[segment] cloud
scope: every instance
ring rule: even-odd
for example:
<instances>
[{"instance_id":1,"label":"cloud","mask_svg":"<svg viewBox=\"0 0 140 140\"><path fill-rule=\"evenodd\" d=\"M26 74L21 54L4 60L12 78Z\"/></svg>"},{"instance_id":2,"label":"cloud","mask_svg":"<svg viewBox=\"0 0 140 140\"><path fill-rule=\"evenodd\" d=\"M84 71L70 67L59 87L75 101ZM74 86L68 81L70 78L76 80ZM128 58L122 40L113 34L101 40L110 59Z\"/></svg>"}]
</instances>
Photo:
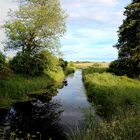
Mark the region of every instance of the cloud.
<instances>
[{"instance_id":1,"label":"cloud","mask_svg":"<svg viewBox=\"0 0 140 140\"><path fill-rule=\"evenodd\" d=\"M61 50L64 54L66 59L69 60L82 60L101 61L105 60L106 61L111 61L117 58L117 51L116 49L112 47L117 41L117 32L118 28L122 23L123 18L124 18L123 14L124 8L127 4L131 2L131 0L76 0L61 0L61 3L64 10L66 10L67 14L69 15L67 19L67 32L64 37L64 39L61 39L62 45L63 46ZM10 8L12 9L16 9L17 7L16 3L13 2L13 0L1 0L0 3L0 25L2 25L6 19L7 12L8 12ZM3 41L5 38L4 30L0 29L0 41ZM11 52L7 55L12 55L15 53ZM3 45L0 44L1 49Z\"/></svg>"},{"instance_id":2,"label":"cloud","mask_svg":"<svg viewBox=\"0 0 140 140\"><path fill-rule=\"evenodd\" d=\"M117 50L112 47L117 41L117 33L118 27L122 24L124 7L130 2L130 0L122 1L118 0L68 0L62 0L62 5L63 9L66 9L66 11L69 15L68 19L67 20L67 24L68 30L65 39L61 40L63 45L62 50L68 60L87 60L85 59L92 60L104 60L111 61L117 58Z\"/></svg>"}]
</instances>

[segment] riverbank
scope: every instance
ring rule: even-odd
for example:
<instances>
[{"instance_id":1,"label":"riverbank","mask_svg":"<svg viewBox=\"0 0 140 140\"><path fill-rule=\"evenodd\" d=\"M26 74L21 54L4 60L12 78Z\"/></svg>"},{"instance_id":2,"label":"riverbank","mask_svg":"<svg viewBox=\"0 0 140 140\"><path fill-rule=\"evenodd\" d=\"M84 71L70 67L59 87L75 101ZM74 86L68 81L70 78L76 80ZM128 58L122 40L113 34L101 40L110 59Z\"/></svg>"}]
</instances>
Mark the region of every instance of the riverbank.
<instances>
[{"instance_id":1,"label":"riverbank","mask_svg":"<svg viewBox=\"0 0 140 140\"><path fill-rule=\"evenodd\" d=\"M1 79L0 82L0 108L5 108L9 107L14 103L18 101L27 101L29 98L28 94L41 94L45 92L47 91L45 90L49 90L49 89L48 85L52 85L51 84L55 85L62 82L63 81L65 76L63 71L61 69L60 71L54 72L52 72L50 71L49 75L45 75L45 74L41 76L33 77L20 75L16 74L12 74L8 79Z\"/></svg>"},{"instance_id":2,"label":"riverbank","mask_svg":"<svg viewBox=\"0 0 140 140\"><path fill-rule=\"evenodd\" d=\"M32 139L32 136L35 136L38 140L38 136L41 135L41 140L47 140L50 138L53 140L68 140L71 134L71 130L76 131L78 126L79 122L82 122L84 118L84 114L83 109L85 110L86 109L91 107L91 106L87 99L83 82L82 81L82 71L80 70L76 70L74 74L71 74L67 76L65 80L67 81L66 86L57 90L56 95L55 93L51 99L52 100L47 101L44 97L42 98L38 98L30 101L20 102L15 103L10 110L6 113L4 113L8 115L4 115L0 117L1 123L4 126L1 128L2 132L0 134L5 135L4 130L7 126L4 124L8 124L8 128L10 126L6 135L7 137L10 133L13 139L19 138L18 139L22 138L26 139L27 135L29 135L29 139ZM65 134L67 133L68 135Z\"/></svg>"},{"instance_id":3,"label":"riverbank","mask_svg":"<svg viewBox=\"0 0 140 140\"><path fill-rule=\"evenodd\" d=\"M106 72L106 69L102 68L91 68L93 67L83 70L83 78L87 92L88 97L90 101L94 102L95 105L100 106L97 110L98 113L106 118L110 118L112 116L111 115L115 114L121 110L119 109L124 109L124 110L128 108L134 107L138 108L140 105L140 81L128 78L129 77L123 76L116 76Z\"/></svg>"},{"instance_id":4,"label":"riverbank","mask_svg":"<svg viewBox=\"0 0 140 140\"><path fill-rule=\"evenodd\" d=\"M94 139L99 140L115 140L113 139L122 140L139 140L140 135L139 131L140 125L140 91L140 81L128 78L129 77L123 76L116 76L106 72L106 70L104 69L90 67L88 68L83 70L83 79L87 92L88 99L93 103L96 109L96 113L100 115L102 119L102 121L101 122L97 122L95 116L95 115L89 113L86 118L85 117L86 121L85 127L82 133L76 132L73 138L73 140L89 140Z\"/></svg>"}]
</instances>

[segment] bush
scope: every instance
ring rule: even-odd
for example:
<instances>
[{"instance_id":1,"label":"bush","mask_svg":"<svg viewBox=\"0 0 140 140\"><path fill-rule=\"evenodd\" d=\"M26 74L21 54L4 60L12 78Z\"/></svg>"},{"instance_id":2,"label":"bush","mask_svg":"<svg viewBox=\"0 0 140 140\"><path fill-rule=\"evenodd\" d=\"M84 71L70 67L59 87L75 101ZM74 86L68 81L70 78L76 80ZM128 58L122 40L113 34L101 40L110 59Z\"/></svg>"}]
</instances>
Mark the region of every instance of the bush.
<instances>
[{"instance_id":1,"label":"bush","mask_svg":"<svg viewBox=\"0 0 140 140\"><path fill-rule=\"evenodd\" d=\"M59 64L57 57L56 57L51 53L48 51L43 51L39 53L31 56L27 55L29 54L23 53L18 53L17 56L14 57L12 61L10 61L10 67L14 72L27 75L36 76L43 74L45 70L57 71L57 66L58 68Z\"/></svg>"},{"instance_id":2,"label":"bush","mask_svg":"<svg viewBox=\"0 0 140 140\"><path fill-rule=\"evenodd\" d=\"M129 76L130 77L138 77L140 73L138 72L140 72L140 68L135 69L134 64L135 66L134 62L131 61L133 60L124 59L122 60L116 60L111 63L109 67L109 72L111 72L115 74L120 76L125 75Z\"/></svg>"},{"instance_id":3,"label":"bush","mask_svg":"<svg viewBox=\"0 0 140 140\"><path fill-rule=\"evenodd\" d=\"M26 54L18 53L17 56L14 57L12 61L10 61L10 67L14 72L23 74L28 75L34 76L37 75L41 75L43 73L44 67L44 61L43 63L42 59L39 58L39 55L33 56L29 56Z\"/></svg>"},{"instance_id":4,"label":"bush","mask_svg":"<svg viewBox=\"0 0 140 140\"><path fill-rule=\"evenodd\" d=\"M62 68L64 72L65 71L68 65L68 62L63 60L61 57L59 60L59 64Z\"/></svg>"}]
</instances>

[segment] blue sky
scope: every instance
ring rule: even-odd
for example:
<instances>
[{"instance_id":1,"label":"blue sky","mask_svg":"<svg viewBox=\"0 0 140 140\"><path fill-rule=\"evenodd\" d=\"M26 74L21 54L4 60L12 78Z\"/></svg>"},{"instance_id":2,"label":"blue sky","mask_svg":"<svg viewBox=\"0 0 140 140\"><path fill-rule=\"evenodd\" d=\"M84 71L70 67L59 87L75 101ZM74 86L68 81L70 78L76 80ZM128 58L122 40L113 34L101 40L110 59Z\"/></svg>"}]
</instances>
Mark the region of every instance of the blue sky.
<instances>
[{"instance_id":1,"label":"blue sky","mask_svg":"<svg viewBox=\"0 0 140 140\"><path fill-rule=\"evenodd\" d=\"M67 31L63 39L61 39L61 43L62 45L61 50L64 54L64 58L67 60L91 61L111 61L117 58L117 51L116 49L112 47L117 41L118 37L117 38L117 33L118 27L122 24L122 20L124 19L123 13L125 5L126 6L132 1L130 0L61 0L62 7L66 12L68 15L68 17L66 21L67 25ZM6 18L6 14L9 8L14 9L16 8L16 3L13 2L13 0L0 0L0 24L1 26ZM0 29L0 41L4 40L5 36L3 31L4 30ZM9 55L13 55L13 52L10 52ZM0 47L2 48L2 44Z\"/></svg>"}]
</instances>

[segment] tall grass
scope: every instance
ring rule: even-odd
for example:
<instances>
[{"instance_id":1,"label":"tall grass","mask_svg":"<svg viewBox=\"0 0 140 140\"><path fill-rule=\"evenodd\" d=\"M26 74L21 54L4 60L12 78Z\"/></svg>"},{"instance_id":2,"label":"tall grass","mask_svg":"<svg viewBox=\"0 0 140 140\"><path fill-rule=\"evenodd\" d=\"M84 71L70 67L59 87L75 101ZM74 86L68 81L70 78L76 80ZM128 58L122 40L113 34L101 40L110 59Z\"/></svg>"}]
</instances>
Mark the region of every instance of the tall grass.
<instances>
[{"instance_id":1,"label":"tall grass","mask_svg":"<svg viewBox=\"0 0 140 140\"><path fill-rule=\"evenodd\" d=\"M39 93L41 89L46 89L48 85L60 82L61 81L64 79L64 74L62 70L61 71L55 72L50 72L49 75L44 75L37 77L27 77L20 75L18 75L14 74L7 79L0 79L0 107L7 107L13 103L13 102L21 100L27 100L28 98L28 94L35 93Z\"/></svg>"},{"instance_id":2,"label":"tall grass","mask_svg":"<svg viewBox=\"0 0 140 140\"><path fill-rule=\"evenodd\" d=\"M87 94L89 98L90 101L94 102L94 103L97 107L97 113L98 113L103 116L106 117L110 118L113 114L117 114L121 108L121 110L125 110L132 107L138 109L140 105L140 82L136 80L128 78L129 77L121 76L121 77L113 75L109 73L103 72L105 73L101 73L102 69L97 72L97 69L93 68L89 68L85 70L84 69L83 76L84 82L87 90Z\"/></svg>"},{"instance_id":3,"label":"tall grass","mask_svg":"<svg viewBox=\"0 0 140 140\"><path fill-rule=\"evenodd\" d=\"M107 71L99 70L100 69L90 67L84 70L83 71L83 79L87 90L87 94L90 101L95 105L96 109L96 113L98 113L101 117L101 121L97 120L95 114L94 116L92 112L90 113L89 113L85 116L84 127L82 131L78 130L74 132L71 138L71 140L139 140L140 138L140 81L135 80L124 76L119 77L105 72Z\"/></svg>"},{"instance_id":4,"label":"tall grass","mask_svg":"<svg viewBox=\"0 0 140 140\"><path fill-rule=\"evenodd\" d=\"M86 112L85 120L83 124L83 129L81 132L78 128L77 131L74 131L70 139L71 140L139 140L140 136L140 111L138 114L133 111L134 110L130 110L124 113L120 113L124 115L115 116L111 121L107 121L105 120L99 121L93 112Z\"/></svg>"}]
</instances>

